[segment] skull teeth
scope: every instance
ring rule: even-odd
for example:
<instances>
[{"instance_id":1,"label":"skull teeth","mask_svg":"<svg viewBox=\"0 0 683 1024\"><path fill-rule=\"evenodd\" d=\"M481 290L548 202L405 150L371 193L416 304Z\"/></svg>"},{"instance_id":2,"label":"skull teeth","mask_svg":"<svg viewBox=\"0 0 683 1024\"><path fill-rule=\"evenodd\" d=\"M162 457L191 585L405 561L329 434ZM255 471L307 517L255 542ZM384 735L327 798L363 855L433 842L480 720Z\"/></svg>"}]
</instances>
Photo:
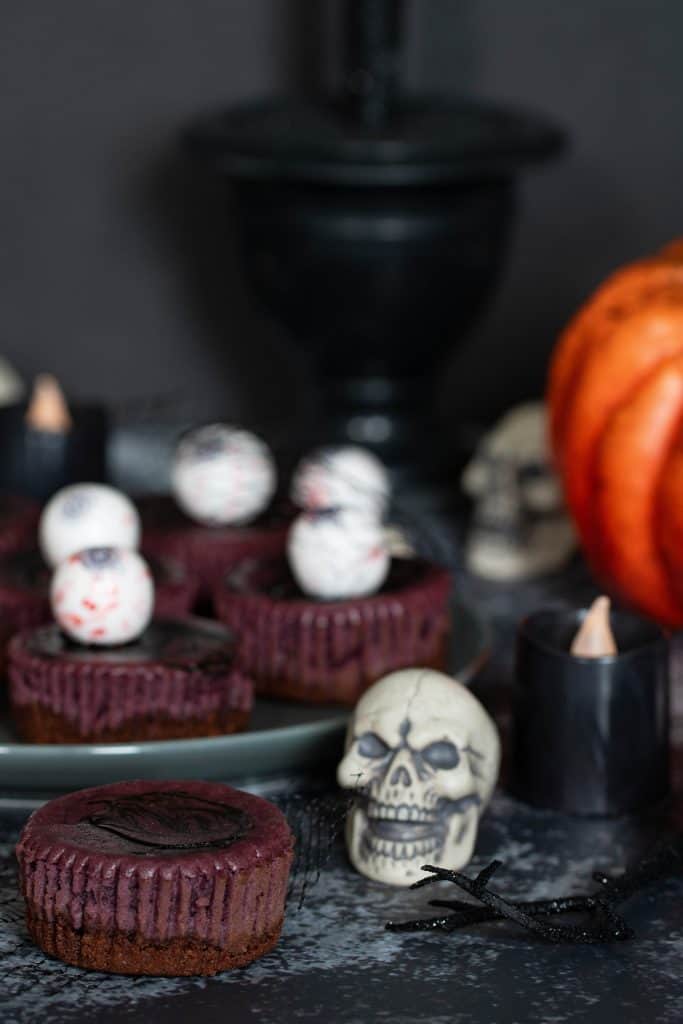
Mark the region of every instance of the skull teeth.
<instances>
[{"instance_id":1,"label":"skull teeth","mask_svg":"<svg viewBox=\"0 0 683 1024\"><path fill-rule=\"evenodd\" d=\"M384 804L370 801L368 806L367 813L368 818L374 818L388 820L407 821L427 823L434 823L440 820L438 815L430 814L425 808L414 805L401 804L397 805Z\"/></svg>"},{"instance_id":2,"label":"skull teeth","mask_svg":"<svg viewBox=\"0 0 683 1024\"><path fill-rule=\"evenodd\" d=\"M392 860L413 860L418 857L425 857L440 849L442 844L438 838L433 838L416 843L408 843L394 842L373 837L366 834L364 843L365 847L365 856L386 857Z\"/></svg>"}]
</instances>

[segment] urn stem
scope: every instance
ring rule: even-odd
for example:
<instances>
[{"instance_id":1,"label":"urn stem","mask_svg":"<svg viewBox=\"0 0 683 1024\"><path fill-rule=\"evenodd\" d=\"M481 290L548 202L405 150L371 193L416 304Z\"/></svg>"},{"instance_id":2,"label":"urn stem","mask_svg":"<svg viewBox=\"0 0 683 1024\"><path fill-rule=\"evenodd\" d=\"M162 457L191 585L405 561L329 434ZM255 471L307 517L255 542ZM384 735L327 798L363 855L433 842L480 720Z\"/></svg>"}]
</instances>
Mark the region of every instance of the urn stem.
<instances>
[{"instance_id":1,"label":"urn stem","mask_svg":"<svg viewBox=\"0 0 683 1024\"><path fill-rule=\"evenodd\" d=\"M390 118L395 107L398 91L399 63L403 6L402 0L346 0L346 62L344 86L350 111L363 128L369 130L380 129Z\"/></svg>"}]
</instances>

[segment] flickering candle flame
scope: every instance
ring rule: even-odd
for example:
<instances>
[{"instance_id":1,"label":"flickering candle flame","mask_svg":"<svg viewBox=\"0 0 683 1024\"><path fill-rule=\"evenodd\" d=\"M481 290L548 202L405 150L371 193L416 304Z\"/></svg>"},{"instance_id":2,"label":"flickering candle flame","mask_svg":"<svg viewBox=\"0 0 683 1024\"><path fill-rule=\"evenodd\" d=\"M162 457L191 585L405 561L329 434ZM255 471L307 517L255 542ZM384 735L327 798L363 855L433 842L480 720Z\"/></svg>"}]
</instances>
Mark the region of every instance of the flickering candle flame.
<instances>
[{"instance_id":1,"label":"flickering candle flame","mask_svg":"<svg viewBox=\"0 0 683 1024\"><path fill-rule=\"evenodd\" d=\"M617 654L617 645L610 624L610 599L605 596L600 596L593 603L570 647L570 653L578 657L597 658Z\"/></svg>"},{"instance_id":2,"label":"flickering candle flame","mask_svg":"<svg viewBox=\"0 0 683 1024\"><path fill-rule=\"evenodd\" d=\"M39 374L35 380L30 403L25 417L27 425L38 431L55 434L65 434L71 429L72 421L64 395L56 378L49 374Z\"/></svg>"}]
</instances>

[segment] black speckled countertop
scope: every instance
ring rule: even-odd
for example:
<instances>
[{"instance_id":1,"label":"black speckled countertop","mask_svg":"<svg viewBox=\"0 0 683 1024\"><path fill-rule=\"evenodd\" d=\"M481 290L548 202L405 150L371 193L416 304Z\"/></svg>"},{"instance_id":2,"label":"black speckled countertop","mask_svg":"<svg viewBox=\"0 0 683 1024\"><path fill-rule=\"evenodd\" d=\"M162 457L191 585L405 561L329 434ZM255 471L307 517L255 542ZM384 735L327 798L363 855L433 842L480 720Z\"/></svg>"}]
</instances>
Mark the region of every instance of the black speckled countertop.
<instances>
[{"instance_id":1,"label":"black speckled countertop","mask_svg":"<svg viewBox=\"0 0 683 1024\"><path fill-rule=\"evenodd\" d=\"M24 930L21 901L16 892L10 842L0 847L0 967L3 973L2 1014L3 1024L160 1021L170 1024L300 1020L369 1021L525 1024L610 1024L679 1023L683 1002L683 879L672 879L654 886L621 907L637 938L608 946L551 946L523 934L507 924L481 926L456 934L395 934L384 931L385 920L430 915L427 901L438 893L394 891L362 878L349 868L339 843L316 884L309 888L301 908L295 898L290 903L283 935L277 950L246 968L211 979L126 978L82 971L48 958L33 947ZM495 855L505 863L496 877L496 889L521 899L593 891L590 876L593 868L618 869L634 859L653 839L662 821L580 822L528 809L500 794L484 820L473 870ZM8 824L18 825L22 814L5 811L3 840L11 840Z\"/></svg>"},{"instance_id":2,"label":"black speckled countertop","mask_svg":"<svg viewBox=\"0 0 683 1024\"><path fill-rule=\"evenodd\" d=\"M683 878L670 878L651 887L620 907L637 938L607 946L551 946L506 924L485 925L452 934L394 934L383 930L386 920L430 915L429 901L438 891L395 891L362 878L349 868L339 839L299 905L297 893L290 901L282 939L274 952L244 969L209 979L128 978L85 972L47 958L30 943L23 924L23 909L16 889L12 845L31 806L7 794L0 801L0 1018L4 1024L146 1022L211 1024L322 1020L351 1024L379 1021L466 1024L679 1024L683 1016ZM633 862L673 825L676 802L644 819L586 821L529 809L499 792L483 820L472 873L495 857L504 863L495 879L495 889L517 898L540 898L592 891L591 872L597 868L616 871ZM464 594L488 611L497 632L497 653L476 689L500 712L509 671L511 604L499 590L470 584ZM549 600L584 599L592 595L592 584L580 569L515 596L515 614ZM258 786L258 791L287 805L292 793L311 794L311 781L300 777Z\"/></svg>"}]
</instances>

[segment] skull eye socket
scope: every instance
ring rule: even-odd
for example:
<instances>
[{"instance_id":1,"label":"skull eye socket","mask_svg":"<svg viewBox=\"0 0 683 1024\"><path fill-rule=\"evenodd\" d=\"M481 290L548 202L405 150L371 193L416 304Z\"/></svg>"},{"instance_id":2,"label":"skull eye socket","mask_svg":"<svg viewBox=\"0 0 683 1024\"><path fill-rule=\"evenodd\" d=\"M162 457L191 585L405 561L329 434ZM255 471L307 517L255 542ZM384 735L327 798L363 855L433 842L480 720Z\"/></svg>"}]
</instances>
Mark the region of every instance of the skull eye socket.
<instances>
[{"instance_id":1,"label":"skull eye socket","mask_svg":"<svg viewBox=\"0 0 683 1024\"><path fill-rule=\"evenodd\" d=\"M541 463L530 463L521 466L518 470L518 476L521 482L532 482L547 477L549 474L548 467Z\"/></svg>"},{"instance_id":2,"label":"skull eye socket","mask_svg":"<svg viewBox=\"0 0 683 1024\"><path fill-rule=\"evenodd\" d=\"M384 757L389 753L390 749L378 735L369 731L358 738L358 749L360 754L365 757L375 759Z\"/></svg>"},{"instance_id":3,"label":"skull eye socket","mask_svg":"<svg viewBox=\"0 0 683 1024\"><path fill-rule=\"evenodd\" d=\"M433 742L423 749L421 753L422 759L428 763L431 767L438 769L453 769L459 764L460 758L457 747L449 741L443 741Z\"/></svg>"}]
</instances>

